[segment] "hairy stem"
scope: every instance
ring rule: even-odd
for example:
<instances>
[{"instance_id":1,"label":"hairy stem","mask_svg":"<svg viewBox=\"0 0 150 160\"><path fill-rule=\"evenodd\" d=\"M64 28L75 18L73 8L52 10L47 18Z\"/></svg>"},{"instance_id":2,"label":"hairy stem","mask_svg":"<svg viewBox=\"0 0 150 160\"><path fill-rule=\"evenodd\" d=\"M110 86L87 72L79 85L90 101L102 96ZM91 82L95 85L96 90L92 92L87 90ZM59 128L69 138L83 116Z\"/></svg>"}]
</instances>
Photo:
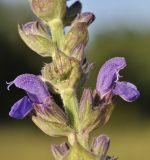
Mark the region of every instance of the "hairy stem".
<instances>
[{"instance_id":1,"label":"hairy stem","mask_svg":"<svg viewBox=\"0 0 150 160\"><path fill-rule=\"evenodd\" d=\"M59 48L60 48L61 44L62 40L63 42L64 36L64 28L63 23L61 19L55 19L53 20L48 23L48 25L50 28L52 36L53 42L56 43Z\"/></svg>"},{"instance_id":2,"label":"hairy stem","mask_svg":"<svg viewBox=\"0 0 150 160\"><path fill-rule=\"evenodd\" d=\"M71 124L75 129L78 133L79 127L79 122L78 107L79 109L78 105L78 102L76 94L74 90L75 89L69 88L66 89L61 92L61 96L64 104L65 110L67 114Z\"/></svg>"}]
</instances>

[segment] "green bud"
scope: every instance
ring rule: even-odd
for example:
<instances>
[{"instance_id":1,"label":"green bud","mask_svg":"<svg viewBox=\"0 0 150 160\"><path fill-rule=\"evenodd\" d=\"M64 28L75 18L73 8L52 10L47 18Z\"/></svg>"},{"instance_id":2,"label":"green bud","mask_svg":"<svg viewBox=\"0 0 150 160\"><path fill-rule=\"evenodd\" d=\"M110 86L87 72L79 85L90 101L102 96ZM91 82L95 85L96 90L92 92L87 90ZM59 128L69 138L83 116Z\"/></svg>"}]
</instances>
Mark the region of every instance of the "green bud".
<instances>
[{"instance_id":1,"label":"green bud","mask_svg":"<svg viewBox=\"0 0 150 160\"><path fill-rule=\"evenodd\" d=\"M68 120L65 115L61 108L51 99L49 105L49 106L42 108L44 107L40 105L36 105L34 108L35 110L35 114L32 115L32 119L35 124L45 133L50 136L55 136L53 137L61 136L65 136L69 135L72 131L73 130L69 127L69 123Z\"/></svg>"},{"instance_id":2,"label":"green bud","mask_svg":"<svg viewBox=\"0 0 150 160\"><path fill-rule=\"evenodd\" d=\"M65 16L64 22L65 26L67 26L71 25L72 21L76 18L77 15L81 13L82 6L81 2L77 1L75 2L69 7L67 9L66 18Z\"/></svg>"},{"instance_id":3,"label":"green bud","mask_svg":"<svg viewBox=\"0 0 150 160\"><path fill-rule=\"evenodd\" d=\"M63 41L62 46L63 46L62 49L67 55L71 55L74 49L81 44L83 44L85 46L87 44L88 40L88 32L86 23L82 23L78 22L80 23L74 23L76 24L72 26L70 30L66 35L64 39L64 43Z\"/></svg>"},{"instance_id":4,"label":"green bud","mask_svg":"<svg viewBox=\"0 0 150 160\"><path fill-rule=\"evenodd\" d=\"M30 22L26 24L22 26L23 27L18 26L18 30L20 35L22 39L26 44L29 48L30 48L35 52L44 57L49 57L53 55L51 54L55 51L55 47L48 33L41 23L39 22Z\"/></svg>"},{"instance_id":5,"label":"green bud","mask_svg":"<svg viewBox=\"0 0 150 160\"><path fill-rule=\"evenodd\" d=\"M69 147L67 143L64 143L60 145L52 145L51 149L52 147L52 152L55 159L58 160L63 160L67 155L69 151Z\"/></svg>"},{"instance_id":6,"label":"green bud","mask_svg":"<svg viewBox=\"0 0 150 160\"><path fill-rule=\"evenodd\" d=\"M47 22L57 18L59 19L63 19L65 15L66 11L66 0L30 0L31 7L36 16L42 19Z\"/></svg>"},{"instance_id":7,"label":"green bud","mask_svg":"<svg viewBox=\"0 0 150 160\"><path fill-rule=\"evenodd\" d=\"M53 89L57 92L59 92L69 87L71 88L75 88L76 87L81 74L80 71L80 65L78 61L72 58L67 56L63 53L59 51L58 52L53 59L53 62L49 64L46 64L43 68L42 73L42 77L53 86Z\"/></svg>"}]
</instances>

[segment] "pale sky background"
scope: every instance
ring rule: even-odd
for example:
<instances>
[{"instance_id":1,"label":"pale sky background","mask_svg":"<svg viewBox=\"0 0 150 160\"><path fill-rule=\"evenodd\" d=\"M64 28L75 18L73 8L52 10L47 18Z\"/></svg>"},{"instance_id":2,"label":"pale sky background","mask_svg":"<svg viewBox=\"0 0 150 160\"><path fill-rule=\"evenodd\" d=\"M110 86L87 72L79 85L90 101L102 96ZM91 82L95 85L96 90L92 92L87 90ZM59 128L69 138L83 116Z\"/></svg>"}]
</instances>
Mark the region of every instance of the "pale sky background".
<instances>
[{"instance_id":1,"label":"pale sky background","mask_svg":"<svg viewBox=\"0 0 150 160\"><path fill-rule=\"evenodd\" d=\"M99 30L97 31L102 31L105 29L115 30L119 23L120 25L118 26L123 26L131 29L144 30L150 30L150 0L81 0L82 3L83 1L83 11L89 11L94 12L96 16L96 20L92 26L91 29L92 31ZM16 5L21 3L25 5L27 7L29 6L28 1L29 0L0 0L0 2L3 2L12 5ZM69 1L73 3L74 0Z\"/></svg>"}]
</instances>

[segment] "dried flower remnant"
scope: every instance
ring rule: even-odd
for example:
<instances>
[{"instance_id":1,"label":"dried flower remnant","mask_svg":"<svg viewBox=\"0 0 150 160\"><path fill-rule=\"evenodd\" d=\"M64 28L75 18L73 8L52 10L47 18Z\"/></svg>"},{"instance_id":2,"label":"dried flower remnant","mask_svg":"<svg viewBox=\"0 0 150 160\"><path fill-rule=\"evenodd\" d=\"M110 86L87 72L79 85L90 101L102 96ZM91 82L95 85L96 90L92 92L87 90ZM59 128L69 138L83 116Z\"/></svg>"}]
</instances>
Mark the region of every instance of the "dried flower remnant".
<instances>
[{"instance_id":1,"label":"dried flower remnant","mask_svg":"<svg viewBox=\"0 0 150 160\"><path fill-rule=\"evenodd\" d=\"M124 57L116 57L109 60L104 63L101 68L98 75L95 89L85 88L82 85L87 81L91 71L94 67L94 63L89 63L85 54L85 48L89 38L88 27L92 24L95 19L95 15L90 12L86 12L82 13L82 4L80 1L76 1L69 6L66 0L30 0L31 9L40 20L33 22L29 22L24 25L18 27L19 34L27 46L36 53L43 57L51 57L52 59L41 68L41 75L25 74L20 75L14 80L8 84L8 90L13 83L17 87L24 90L27 94L13 105L9 114L12 118L21 119L28 117L47 135L55 137L67 137L69 141L59 145L52 145L51 149L55 159L60 160L117 160L117 158L108 155L110 140L108 136L103 135L93 138L92 144L90 142L90 133L97 128L105 125L109 120L113 110L113 96L119 96L127 102L131 102L136 100L140 94L136 86L131 83L123 81L119 81L120 77L119 72L126 67L126 62ZM58 104L55 98L55 94L59 95L61 99L61 103ZM78 91L83 87L84 89L81 98L78 95ZM67 33L65 29L66 25L69 28Z\"/></svg>"}]
</instances>

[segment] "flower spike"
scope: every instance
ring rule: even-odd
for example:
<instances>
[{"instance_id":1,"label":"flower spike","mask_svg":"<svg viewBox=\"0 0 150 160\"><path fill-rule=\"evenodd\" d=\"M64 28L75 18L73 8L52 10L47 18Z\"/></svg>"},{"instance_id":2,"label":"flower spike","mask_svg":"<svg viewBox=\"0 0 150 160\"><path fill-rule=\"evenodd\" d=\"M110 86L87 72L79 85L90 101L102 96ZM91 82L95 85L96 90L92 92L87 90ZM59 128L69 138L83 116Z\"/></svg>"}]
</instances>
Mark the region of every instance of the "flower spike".
<instances>
[{"instance_id":1,"label":"flower spike","mask_svg":"<svg viewBox=\"0 0 150 160\"><path fill-rule=\"evenodd\" d=\"M75 160L79 159L86 160L117 160L117 158L108 155L109 145L110 141L109 137L105 135L101 135L93 139L92 144L90 144L90 137L91 132L104 126L109 120L114 108L113 102L114 96L119 96L127 102L131 102L137 99L140 94L136 86L131 83L123 81L121 83L119 72L126 67L126 62L124 57L115 57L105 62L100 69L97 79L96 88L93 90L88 87L87 89L83 87L88 78L90 73L94 66L94 63L88 60L85 53L86 47L89 37L88 27L92 24L95 19L95 15L90 12L82 12L82 3L78 0L73 1L65 0L29 0L33 13L40 19L37 21L32 21L18 27L19 34L27 46L33 51L43 57L51 57L50 61L46 63L41 71L41 75L25 74L20 75L11 82L8 83L8 91L13 84L26 92L26 96L25 96L12 105L9 116L18 119L22 119L29 115L35 125L43 131L47 135L55 137L68 137L68 143L63 143L60 145L53 145L51 149L54 157L57 160ZM82 97L79 93L81 87L83 91Z\"/></svg>"}]
</instances>

